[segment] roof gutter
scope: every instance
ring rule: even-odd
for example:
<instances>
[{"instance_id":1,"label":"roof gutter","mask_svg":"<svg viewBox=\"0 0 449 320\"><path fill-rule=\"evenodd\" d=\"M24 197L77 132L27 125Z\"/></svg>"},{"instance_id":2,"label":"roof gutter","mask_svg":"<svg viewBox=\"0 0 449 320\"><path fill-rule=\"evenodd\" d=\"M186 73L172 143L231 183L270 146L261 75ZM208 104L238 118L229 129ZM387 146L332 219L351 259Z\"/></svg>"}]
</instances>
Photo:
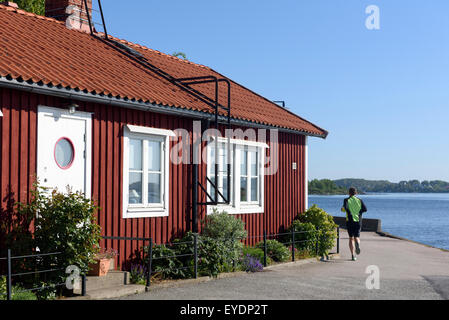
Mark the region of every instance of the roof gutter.
<instances>
[{"instance_id":1,"label":"roof gutter","mask_svg":"<svg viewBox=\"0 0 449 320\"><path fill-rule=\"evenodd\" d=\"M81 92L83 91L67 88L61 88L35 83L30 83L13 79L10 80L4 77L0 77L0 87L14 89L22 91L51 96L88 102L127 108L139 110L172 115L181 115L190 117L195 119L214 120L215 115L206 112L156 104L148 102L142 102L96 94ZM315 134L303 131L296 130L261 124L246 120L231 118L231 124L264 129L277 129L282 132L290 133L321 138L325 139L328 134L326 131L324 135ZM219 121L225 123L227 118L223 116L219 116Z\"/></svg>"}]
</instances>

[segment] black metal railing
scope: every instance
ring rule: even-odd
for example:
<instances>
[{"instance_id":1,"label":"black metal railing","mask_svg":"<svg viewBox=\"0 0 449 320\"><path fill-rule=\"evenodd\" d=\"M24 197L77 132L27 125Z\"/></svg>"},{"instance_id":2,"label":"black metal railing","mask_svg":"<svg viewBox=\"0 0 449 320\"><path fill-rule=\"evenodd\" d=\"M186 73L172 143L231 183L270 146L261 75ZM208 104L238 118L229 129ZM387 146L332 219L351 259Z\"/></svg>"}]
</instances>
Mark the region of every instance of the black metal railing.
<instances>
[{"instance_id":1,"label":"black metal railing","mask_svg":"<svg viewBox=\"0 0 449 320\"><path fill-rule=\"evenodd\" d=\"M198 278L199 262L202 257L199 250L200 241L208 241L199 239L198 233L194 233L191 241L176 241L169 243L161 244L167 247L172 248L182 245L186 246L185 251L179 254L154 256L155 243L152 238L103 236L103 240L130 241L136 241L143 242L144 246L141 251L140 261L144 262L146 268L145 273L146 291L151 285L151 276L157 273L181 271L190 269L193 278ZM268 240L275 239L291 249L291 261L295 261L296 244L308 242L313 242L315 246L315 255L319 254L319 244L318 229L309 231L294 231L281 233L269 234L264 230L263 235L253 236L248 237L244 240L262 244L263 252L263 265L265 268L268 264ZM6 296L7 301L13 299L13 278L30 275L38 275L55 272L60 272L65 269L55 264L52 268L40 270L36 268L28 268L17 270L13 269L13 262L22 259L41 259L52 256L57 256L61 254L60 252L50 253L40 253L28 255L13 256L11 250L7 248L7 257L0 257L0 262L6 262L6 267L7 273L0 277L6 277L6 292L0 292L0 297ZM189 265L183 265L164 269L159 267L155 269L153 264L164 259L175 259L173 258L189 261ZM30 292L67 285L65 281L64 283L58 283L47 286L33 287L14 292L15 293ZM86 275L81 273L81 295L86 295ZM340 228L337 226L336 253L340 253ZM313 232L317 235L309 239L303 240L299 239L298 236ZM231 239L219 239L223 241L231 241ZM193 259L193 262L187 258ZM236 261L232 261L233 265Z\"/></svg>"},{"instance_id":2,"label":"black metal railing","mask_svg":"<svg viewBox=\"0 0 449 320\"><path fill-rule=\"evenodd\" d=\"M177 242L167 243L163 245L173 248L174 246L189 245L191 246L187 252L193 252L191 253L184 253L178 254L153 257L154 248L150 246L149 250L148 261L149 259L148 279L150 279L152 274L163 272L169 272L187 270L191 269L193 273L193 277L197 279L198 273L198 261L199 257L198 252L198 234L193 234L193 239L190 241ZM181 258L187 258L189 257L193 257L193 266L181 266L174 268L163 269L159 268L156 270L153 266L153 262L160 260L174 258L178 259ZM151 282L147 282L147 286L150 286Z\"/></svg>"},{"instance_id":3,"label":"black metal railing","mask_svg":"<svg viewBox=\"0 0 449 320\"><path fill-rule=\"evenodd\" d=\"M199 261L201 257L199 253L199 248L200 240L197 233L194 233L192 241L185 241L181 242L177 241L169 243L159 244L173 249L176 245L188 245L184 253L165 255L154 257L155 244L152 238L138 238L116 237L104 237L104 239L121 240L135 240L146 241L149 245L143 250L144 254L142 258L146 265L146 290L151 286L151 276L157 273L172 272L191 269L193 278L198 278L198 273ZM268 246L267 241L275 239L284 245L290 248L291 252L291 261L295 261L296 245L307 242L312 242L314 245L314 254L318 256L319 250L319 229L308 231L294 231L282 233L268 234L264 230L263 235L257 236L250 236L243 240L259 243L262 242L263 252L263 264L265 268L268 264ZM193 260L184 259L192 265L184 265L165 269L161 268L154 268L154 262L166 259L170 259L189 258L190 256ZM340 243L340 228L337 226L336 253L339 253ZM303 240L297 237L307 233L316 233L314 238ZM231 239L220 239L223 241L228 241ZM257 241L259 239L262 241Z\"/></svg>"},{"instance_id":4,"label":"black metal railing","mask_svg":"<svg viewBox=\"0 0 449 320\"><path fill-rule=\"evenodd\" d=\"M145 246L146 241L148 243L148 247L151 248L153 247L153 239L151 238L137 237L123 237L107 236L103 236L102 239L107 240L129 241L139 241L143 242L144 246ZM148 273L146 281L147 288L150 284L150 276ZM150 270L151 268L151 259L148 259L147 269ZM142 250L142 254L141 258L144 262L146 260L143 255L145 254ZM152 253L150 248L149 256L153 255L152 254Z\"/></svg>"},{"instance_id":5,"label":"black metal railing","mask_svg":"<svg viewBox=\"0 0 449 320\"><path fill-rule=\"evenodd\" d=\"M19 260L23 261L28 260L28 264L32 260L36 261L46 257L57 256L61 254L60 252L50 253L39 253L28 255L23 255L13 256L11 249L7 249L7 257L0 257L0 262L6 262L6 267L7 273L0 275L0 277L6 277L6 292L0 292L0 298L6 296L6 300L13 300L13 294L28 292L40 291L46 289L59 287L67 285L64 283L52 283L51 285L27 288L13 292L13 278L17 278L25 276L40 276L40 275L64 271L66 268L61 268L57 265L50 266L50 269L41 269L21 267L14 267L13 262L17 262ZM14 281L22 286L23 282L21 281ZM37 282L35 278L33 283Z\"/></svg>"},{"instance_id":6,"label":"black metal railing","mask_svg":"<svg viewBox=\"0 0 449 320\"><path fill-rule=\"evenodd\" d=\"M339 254L340 252L340 228L338 225L337 230L337 234L336 249L336 253Z\"/></svg>"}]
</instances>

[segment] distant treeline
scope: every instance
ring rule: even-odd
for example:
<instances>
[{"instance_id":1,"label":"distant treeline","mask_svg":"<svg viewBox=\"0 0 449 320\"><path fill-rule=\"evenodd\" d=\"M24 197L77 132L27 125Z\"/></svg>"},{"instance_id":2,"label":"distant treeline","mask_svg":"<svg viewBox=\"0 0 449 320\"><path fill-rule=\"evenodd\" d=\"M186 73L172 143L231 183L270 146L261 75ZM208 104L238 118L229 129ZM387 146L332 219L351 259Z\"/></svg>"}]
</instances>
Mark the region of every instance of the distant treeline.
<instances>
[{"instance_id":1,"label":"distant treeline","mask_svg":"<svg viewBox=\"0 0 449 320\"><path fill-rule=\"evenodd\" d=\"M320 180L315 179L311 181L309 181L308 186L309 194L327 195L334 194L345 194L347 193L347 189L337 186L332 180L328 179L324 179Z\"/></svg>"},{"instance_id":2,"label":"distant treeline","mask_svg":"<svg viewBox=\"0 0 449 320\"><path fill-rule=\"evenodd\" d=\"M359 193L441 193L449 193L449 182L439 180L429 181L423 181L421 182L417 180L401 181L397 183L393 183L386 180L345 179L333 180L326 179L319 180L316 179L309 182L309 194L346 194L349 187L355 187Z\"/></svg>"}]
</instances>

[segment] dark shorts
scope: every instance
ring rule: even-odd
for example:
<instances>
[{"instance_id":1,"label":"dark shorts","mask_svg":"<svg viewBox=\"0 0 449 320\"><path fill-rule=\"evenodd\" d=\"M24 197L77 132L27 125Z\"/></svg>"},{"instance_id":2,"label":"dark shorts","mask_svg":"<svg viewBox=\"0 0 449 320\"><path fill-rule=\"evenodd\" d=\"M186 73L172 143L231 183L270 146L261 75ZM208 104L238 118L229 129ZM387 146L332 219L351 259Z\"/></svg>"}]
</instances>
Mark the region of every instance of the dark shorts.
<instances>
[{"instance_id":1,"label":"dark shorts","mask_svg":"<svg viewBox=\"0 0 449 320\"><path fill-rule=\"evenodd\" d=\"M349 237L360 237L361 226L360 222L354 222L348 221L346 224Z\"/></svg>"}]
</instances>

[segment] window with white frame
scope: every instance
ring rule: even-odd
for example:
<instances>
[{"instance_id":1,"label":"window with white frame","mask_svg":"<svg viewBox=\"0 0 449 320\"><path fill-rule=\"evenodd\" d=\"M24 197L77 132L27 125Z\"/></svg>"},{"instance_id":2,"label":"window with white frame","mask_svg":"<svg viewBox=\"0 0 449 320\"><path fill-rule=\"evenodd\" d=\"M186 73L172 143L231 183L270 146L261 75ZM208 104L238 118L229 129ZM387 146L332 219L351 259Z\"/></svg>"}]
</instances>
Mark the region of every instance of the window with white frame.
<instances>
[{"instance_id":1,"label":"window with white frame","mask_svg":"<svg viewBox=\"0 0 449 320\"><path fill-rule=\"evenodd\" d=\"M138 126L126 125L124 132L124 144L123 191L123 218L130 218L168 216L168 194L169 172L169 136L175 135L172 131Z\"/></svg>"},{"instance_id":2,"label":"window with white frame","mask_svg":"<svg viewBox=\"0 0 449 320\"><path fill-rule=\"evenodd\" d=\"M264 178L263 157L268 146L264 143L243 140L231 139L231 166L230 177L231 193L230 202L228 205L219 203L215 206L211 205L208 206L208 213L212 213L214 206L221 210L225 210L229 213L235 214L244 213L258 213L263 212L264 208L263 185ZM218 177L217 186L219 191L227 198L227 139L219 138L218 143ZM208 146L207 173L210 180L215 184L215 142L210 142ZM208 183L208 192L214 200L215 196L215 191L212 184ZM218 202L222 202L225 200L218 194Z\"/></svg>"},{"instance_id":3,"label":"window with white frame","mask_svg":"<svg viewBox=\"0 0 449 320\"><path fill-rule=\"evenodd\" d=\"M212 199L208 198L208 202L209 201L215 200L215 190L214 186L217 186L219 192L217 195L218 202L224 202L228 197L228 175L227 171L228 155L228 147L224 143L220 142L216 145L218 145L218 171L217 177L218 181L216 183L215 180L216 147L215 143L209 144L208 149L208 154L207 177L212 183L208 182L208 192ZM233 185L232 181L233 173L233 165L231 160L230 177L231 185L230 192L230 202L233 203ZM234 152L234 146L231 146L231 159L232 159Z\"/></svg>"},{"instance_id":4,"label":"window with white frame","mask_svg":"<svg viewBox=\"0 0 449 320\"><path fill-rule=\"evenodd\" d=\"M259 150L255 147L251 147L245 146L240 148L240 200L241 204L258 204L259 202L260 189L259 168Z\"/></svg>"}]
</instances>

